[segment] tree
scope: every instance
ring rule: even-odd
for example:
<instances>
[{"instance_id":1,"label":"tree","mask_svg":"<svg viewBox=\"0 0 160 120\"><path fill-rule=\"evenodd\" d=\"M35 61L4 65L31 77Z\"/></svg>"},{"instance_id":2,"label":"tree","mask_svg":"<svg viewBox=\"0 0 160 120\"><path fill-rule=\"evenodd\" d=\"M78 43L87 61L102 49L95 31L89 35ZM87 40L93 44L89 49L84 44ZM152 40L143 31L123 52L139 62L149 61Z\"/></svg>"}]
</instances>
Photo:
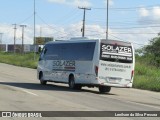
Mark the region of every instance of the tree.
<instances>
[{"instance_id":1,"label":"tree","mask_svg":"<svg viewBox=\"0 0 160 120\"><path fill-rule=\"evenodd\" d=\"M160 67L160 37L157 37L153 38L150 42L150 44L144 47L144 52L145 50L144 55L146 56L150 56L150 62L151 64L156 66L159 67Z\"/></svg>"}]
</instances>

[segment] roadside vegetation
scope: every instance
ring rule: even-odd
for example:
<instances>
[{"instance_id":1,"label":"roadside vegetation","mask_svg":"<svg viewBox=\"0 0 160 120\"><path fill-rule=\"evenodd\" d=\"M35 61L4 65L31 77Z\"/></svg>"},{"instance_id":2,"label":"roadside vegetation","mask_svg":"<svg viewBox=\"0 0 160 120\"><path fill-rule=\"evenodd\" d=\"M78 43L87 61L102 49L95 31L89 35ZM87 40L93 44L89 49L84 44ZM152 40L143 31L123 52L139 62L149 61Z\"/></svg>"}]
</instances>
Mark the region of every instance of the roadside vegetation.
<instances>
[{"instance_id":1,"label":"roadside vegetation","mask_svg":"<svg viewBox=\"0 0 160 120\"><path fill-rule=\"evenodd\" d=\"M149 90L154 91L160 92L160 46L160 37L157 37L150 40L150 44L140 49L136 50L136 61L135 74L134 83L133 87L136 88Z\"/></svg>"},{"instance_id":2,"label":"roadside vegetation","mask_svg":"<svg viewBox=\"0 0 160 120\"><path fill-rule=\"evenodd\" d=\"M39 55L36 55L36 60L34 60L34 53L29 53L21 55L23 54L16 54L4 52L0 52L0 61L1 63L5 63L14 65L24 67L32 68L36 69L37 67L37 63Z\"/></svg>"},{"instance_id":3,"label":"roadside vegetation","mask_svg":"<svg viewBox=\"0 0 160 120\"><path fill-rule=\"evenodd\" d=\"M160 69L154 66L147 63L143 57L139 58L140 57L136 57L136 62L135 71L134 82L133 87L135 88L148 90L160 92Z\"/></svg>"},{"instance_id":4,"label":"roadside vegetation","mask_svg":"<svg viewBox=\"0 0 160 120\"><path fill-rule=\"evenodd\" d=\"M143 47L143 48L136 50L136 60L135 73L133 87L135 88L148 90L160 92L160 46L160 38L158 37L152 39L149 45ZM0 62L14 65L24 67L32 68L36 69L37 67L38 60L39 56L39 54L36 55L36 60L34 60L34 53L21 54L17 54L9 53L0 52Z\"/></svg>"}]
</instances>

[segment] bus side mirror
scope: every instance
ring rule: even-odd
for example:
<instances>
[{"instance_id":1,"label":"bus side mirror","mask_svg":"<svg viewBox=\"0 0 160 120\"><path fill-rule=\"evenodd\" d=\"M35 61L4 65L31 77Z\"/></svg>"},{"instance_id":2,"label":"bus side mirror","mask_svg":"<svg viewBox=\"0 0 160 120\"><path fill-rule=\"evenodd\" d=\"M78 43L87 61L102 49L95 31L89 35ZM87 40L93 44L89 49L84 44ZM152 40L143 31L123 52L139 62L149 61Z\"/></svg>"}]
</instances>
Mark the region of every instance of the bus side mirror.
<instances>
[{"instance_id":1,"label":"bus side mirror","mask_svg":"<svg viewBox=\"0 0 160 120\"><path fill-rule=\"evenodd\" d=\"M39 47L38 50L39 53L43 52L42 51L41 47Z\"/></svg>"},{"instance_id":2,"label":"bus side mirror","mask_svg":"<svg viewBox=\"0 0 160 120\"><path fill-rule=\"evenodd\" d=\"M39 57L39 61L43 60L41 59L43 58Z\"/></svg>"}]
</instances>

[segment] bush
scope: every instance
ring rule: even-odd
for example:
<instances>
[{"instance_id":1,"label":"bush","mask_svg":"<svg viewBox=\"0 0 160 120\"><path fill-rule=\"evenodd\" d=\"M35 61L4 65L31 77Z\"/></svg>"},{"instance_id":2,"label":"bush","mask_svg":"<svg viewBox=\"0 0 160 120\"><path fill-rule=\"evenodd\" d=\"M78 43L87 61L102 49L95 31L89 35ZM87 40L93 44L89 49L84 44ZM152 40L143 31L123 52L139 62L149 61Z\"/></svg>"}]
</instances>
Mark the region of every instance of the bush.
<instances>
[{"instance_id":1,"label":"bush","mask_svg":"<svg viewBox=\"0 0 160 120\"><path fill-rule=\"evenodd\" d=\"M135 88L148 90L160 92L160 70L156 67L146 64L148 62L144 63L146 62L143 63L143 61L137 61L136 64L135 72L135 76L133 86Z\"/></svg>"}]
</instances>

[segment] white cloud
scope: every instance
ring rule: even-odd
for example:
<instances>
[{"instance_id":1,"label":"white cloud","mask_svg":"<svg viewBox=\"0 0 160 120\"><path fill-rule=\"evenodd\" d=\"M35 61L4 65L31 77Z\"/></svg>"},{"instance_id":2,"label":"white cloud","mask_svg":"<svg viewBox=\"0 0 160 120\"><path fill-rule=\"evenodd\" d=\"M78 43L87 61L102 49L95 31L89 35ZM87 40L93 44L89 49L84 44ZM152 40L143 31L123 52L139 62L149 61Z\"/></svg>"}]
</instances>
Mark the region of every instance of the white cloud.
<instances>
[{"instance_id":1,"label":"white cloud","mask_svg":"<svg viewBox=\"0 0 160 120\"><path fill-rule=\"evenodd\" d=\"M62 4L66 2L66 0L48 0L49 2L53 2Z\"/></svg>"},{"instance_id":2,"label":"white cloud","mask_svg":"<svg viewBox=\"0 0 160 120\"><path fill-rule=\"evenodd\" d=\"M149 16L149 11L145 8L140 8L140 12L139 10L140 16L144 17Z\"/></svg>"},{"instance_id":3,"label":"white cloud","mask_svg":"<svg viewBox=\"0 0 160 120\"><path fill-rule=\"evenodd\" d=\"M148 24L150 23L154 24L152 23L156 24L159 23L160 19L160 7L156 6L151 9L142 8L139 10L140 20L139 21L144 24Z\"/></svg>"},{"instance_id":4,"label":"white cloud","mask_svg":"<svg viewBox=\"0 0 160 120\"><path fill-rule=\"evenodd\" d=\"M154 7L151 13L152 17L153 16L155 20L160 21L160 7Z\"/></svg>"},{"instance_id":5,"label":"white cloud","mask_svg":"<svg viewBox=\"0 0 160 120\"><path fill-rule=\"evenodd\" d=\"M109 0L109 6L115 5L114 4L113 0ZM107 0L104 0L104 4L107 5Z\"/></svg>"},{"instance_id":6,"label":"white cloud","mask_svg":"<svg viewBox=\"0 0 160 120\"><path fill-rule=\"evenodd\" d=\"M79 7L77 6L84 7L91 7L92 5L90 1L88 0L47 0L50 2L61 4L69 5Z\"/></svg>"}]
</instances>

